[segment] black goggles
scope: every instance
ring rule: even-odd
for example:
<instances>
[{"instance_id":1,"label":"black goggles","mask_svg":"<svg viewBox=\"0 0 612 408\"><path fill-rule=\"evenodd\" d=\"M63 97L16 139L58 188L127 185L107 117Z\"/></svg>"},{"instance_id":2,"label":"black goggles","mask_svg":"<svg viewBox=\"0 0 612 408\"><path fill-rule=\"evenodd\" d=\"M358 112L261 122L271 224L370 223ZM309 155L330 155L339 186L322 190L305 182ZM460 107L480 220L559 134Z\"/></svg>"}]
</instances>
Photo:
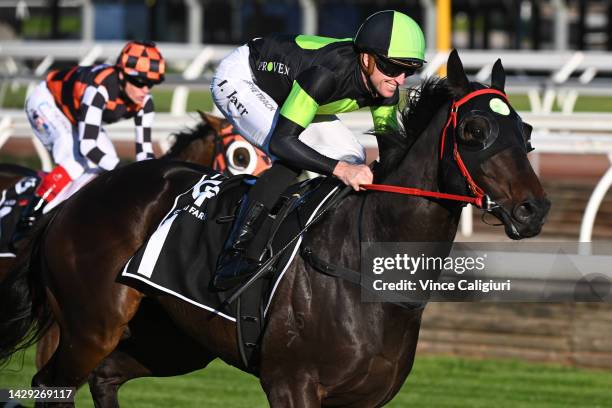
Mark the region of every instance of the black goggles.
<instances>
[{"instance_id":1,"label":"black goggles","mask_svg":"<svg viewBox=\"0 0 612 408\"><path fill-rule=\"evenodd\" d=\"M142 78L137 76L125 75L126 81L138 88L149 87L147 88L152 88L156 83L150 80Z\"/></svg>"},{"instance_id":2,"label":"black goggles","mask_svg":"<svg viewBox=\"0 0 612 408\"><path fill-rule=\"evenodd\" d=\"M377 67L380 72L389 77L398 77L403 73L407 77L413 75L417 69L421 68L422 63L414 62L408 62L405 64L411 64L412 66L407 65L399 64L389 59L384 58L380 56L375 56L375 62Z\"/></svg>"}]
</instances>

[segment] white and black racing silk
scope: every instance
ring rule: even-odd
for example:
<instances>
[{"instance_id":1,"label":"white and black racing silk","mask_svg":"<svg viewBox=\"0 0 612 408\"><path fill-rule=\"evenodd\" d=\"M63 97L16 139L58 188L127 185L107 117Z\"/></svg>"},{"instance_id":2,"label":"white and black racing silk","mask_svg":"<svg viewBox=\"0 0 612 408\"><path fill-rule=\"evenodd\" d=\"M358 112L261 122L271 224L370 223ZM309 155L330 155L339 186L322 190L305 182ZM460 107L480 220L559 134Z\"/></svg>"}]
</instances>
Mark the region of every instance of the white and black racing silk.
<instances>
[{"instance_id":1,"label":"white and black racing silk","mask_svg":"<svg viewBox=\"0 0 612 408\"><path fill-rule=\"evenodd\" d=\"M106 65L97 66L77 67L62 71L51 71L47 77L47 85L57 105L71 122L77 126L82 153L95 164L106 170L112 170L117 164L117 158L106 155L102 150L97 147L97 141L102 125L116 122L126 118L134 118L135 130L136 160L154 158L151 136L151 128L154 117L154 107L152 98L147 96L142 106L132 102L121 90L118 72L114 66Z\"/></svg>"}]
</instances>

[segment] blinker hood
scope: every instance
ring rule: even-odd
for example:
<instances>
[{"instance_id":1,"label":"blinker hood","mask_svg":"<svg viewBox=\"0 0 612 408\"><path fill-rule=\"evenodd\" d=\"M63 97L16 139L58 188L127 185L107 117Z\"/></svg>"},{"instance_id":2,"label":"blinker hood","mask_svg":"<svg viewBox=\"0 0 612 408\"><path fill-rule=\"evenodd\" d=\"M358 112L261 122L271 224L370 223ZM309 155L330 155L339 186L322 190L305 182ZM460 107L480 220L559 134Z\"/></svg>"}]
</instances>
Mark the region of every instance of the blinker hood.
<instances>
[{"instance_id":1,"label":"blinker hood","mask_svg":"<svg viewBox=\"0 0 612 408\"><path fill-rule=\"evenodd\" d=\"M470 192L469 185L462 173L460 165L454 156L455 148L469 176L475 174L479 169L482 163L499 153L508 149L520 149L526 153L530 150L530 146L523 136L523 124L519 115L500 96L493 93L486 93L467 101L456 108L456 126L453 127L452 112L443 142L442 169L441 175L443 183L449 191L459 194L466 194ZM478 119L481 124L486 123L485 130L486 136L482 143L469 145L461 141L461 136L470 122Z\"/></svg>"},{"instance_id":2,"label":"blinker hood","mask_svg":"<svg viewBox=\"0 0 612 408\"><path fill-rule=\"evenodd\" d=\"M457 147L462 160L470 173L475 172L483 162L500 152L512 148L518 148L526 152L527 150L522 131L522 122L517 113L498 97L493 95L489 96L485 96L458 108L458 115L461 119L453 133L453 139L457 140ZM486 121L488 125L488 133L482 145L477 147L467 145L459 141L460 132L465 131L465 125L475 118L479 118ZM502 102L508 109L507 114L503 114L495 112L489 106ZM472 111L462 117L460 111Z\"/></svg>"}]
</instances>

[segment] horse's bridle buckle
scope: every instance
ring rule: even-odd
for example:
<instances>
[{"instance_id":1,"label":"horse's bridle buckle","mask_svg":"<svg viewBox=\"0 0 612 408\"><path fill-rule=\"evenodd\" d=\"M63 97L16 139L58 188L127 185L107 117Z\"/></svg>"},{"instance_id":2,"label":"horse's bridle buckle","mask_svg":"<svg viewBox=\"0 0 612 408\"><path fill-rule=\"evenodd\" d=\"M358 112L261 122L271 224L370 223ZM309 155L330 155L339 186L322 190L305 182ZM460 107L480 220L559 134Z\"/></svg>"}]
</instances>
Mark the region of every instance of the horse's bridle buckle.
<instances>
[{"instance_id":1,"label":"horse's bridle buckle","mask_svg":"<svg viewBox=\"0 0 612 408\"><path fill-rule=\"evenodd\" d=\"M482 209L488 212L489 212L498 207L500 206L487 195L486 194L482 196Z\"/></svg>"}]
</instances>

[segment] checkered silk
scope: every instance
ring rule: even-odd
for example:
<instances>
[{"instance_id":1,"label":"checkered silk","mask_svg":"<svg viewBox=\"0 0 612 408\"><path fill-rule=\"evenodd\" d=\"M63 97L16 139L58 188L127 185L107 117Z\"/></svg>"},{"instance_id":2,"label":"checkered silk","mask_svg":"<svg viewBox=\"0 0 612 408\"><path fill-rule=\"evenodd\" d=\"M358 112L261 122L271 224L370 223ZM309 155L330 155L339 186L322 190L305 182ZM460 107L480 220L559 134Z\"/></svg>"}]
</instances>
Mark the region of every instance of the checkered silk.
<instances>
[{"instance_id":1,"label":"checkered silk","mask_svg":"<svg viewBox=\"0 0 612 408\"><path fill-rule=\"evenodd\" d=\"M117 61L117 66L128 75L136 76L158 84L164 80L165 70L165 62L159 50L153 42L143 42L133 41L126 44L121 52Z\"/></svg>"}]
</instances>

